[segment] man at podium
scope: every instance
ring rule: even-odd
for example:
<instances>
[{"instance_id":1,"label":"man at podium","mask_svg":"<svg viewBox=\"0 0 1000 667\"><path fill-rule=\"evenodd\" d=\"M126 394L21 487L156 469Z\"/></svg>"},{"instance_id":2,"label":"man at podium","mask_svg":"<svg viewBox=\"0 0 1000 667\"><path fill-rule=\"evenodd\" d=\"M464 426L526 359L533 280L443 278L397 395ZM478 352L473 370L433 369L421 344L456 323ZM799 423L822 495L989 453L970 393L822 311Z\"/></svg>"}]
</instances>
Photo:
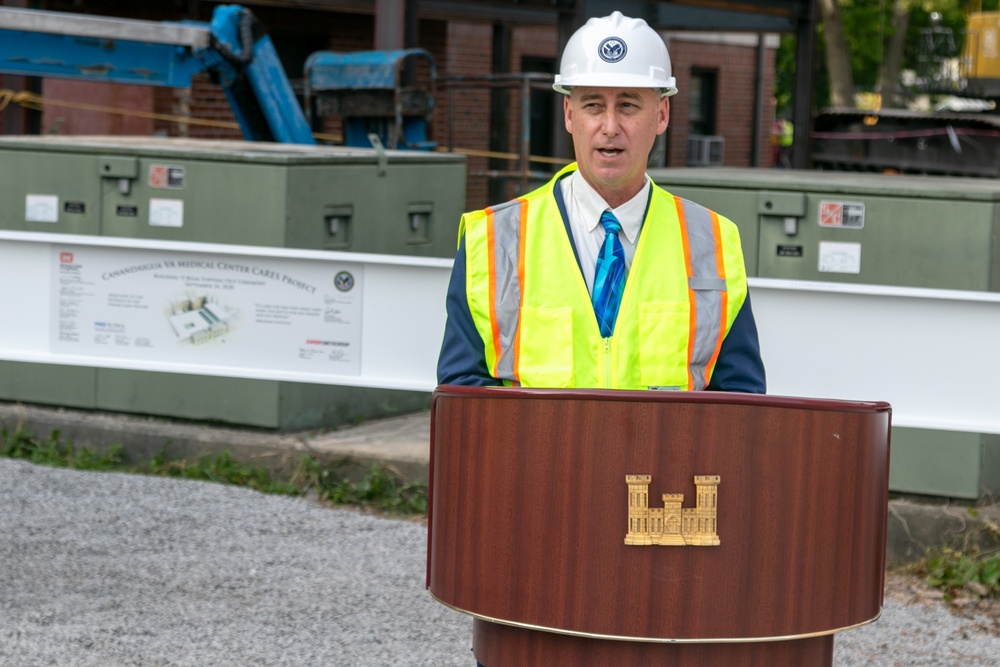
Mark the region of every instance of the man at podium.
<instances>
[{"instance_id":1,"label":"man at podium","mask_svg":"<svg viewBox=\"0 0 1000 667\"><path fill-rule=\"evenodd\" d=\"M747 288L744 261L737 227L729 220L695 203L675 197L652 182L644 170L656 137L667 130L670 97L677 92L667 48L659 35L642 20L614 14L590 20L569 39L553 87L564 95L564 123L573 140L577 161L558 172L546 185L515 200L462 215L459 245L447 297L448 318L438 366L439 384L539 387L765 392L765 374Z\"/></svg>"}]
</instances>

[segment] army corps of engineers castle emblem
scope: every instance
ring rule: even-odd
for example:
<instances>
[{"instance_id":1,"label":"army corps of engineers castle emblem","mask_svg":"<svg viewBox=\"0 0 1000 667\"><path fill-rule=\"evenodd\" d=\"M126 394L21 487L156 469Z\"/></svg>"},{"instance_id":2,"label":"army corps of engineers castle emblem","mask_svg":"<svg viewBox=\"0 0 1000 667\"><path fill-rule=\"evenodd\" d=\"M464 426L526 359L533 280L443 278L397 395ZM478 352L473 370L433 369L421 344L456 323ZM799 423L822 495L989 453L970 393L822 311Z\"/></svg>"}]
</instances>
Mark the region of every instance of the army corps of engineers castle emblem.
<instances>
[{"instance_id":1,"label":"army corps of engineers castle emblem","mask_svg":"<svg viewBox=\"0 0 1000 667\"><path fill-rule=\"evenodd\" d=\"M626 475L625 481L628 487L628 527L624 544L642 546L652 545L669 546L719 546L720 540L717 530L717 506L720 477L716 475L697 475L693 477L696 490L696 503L694 508L682 508L684 494L670 493L662 494L663 508L653 508L649 507L649 487L652 477L647 474Z\"/></svg>"}]
</instances>

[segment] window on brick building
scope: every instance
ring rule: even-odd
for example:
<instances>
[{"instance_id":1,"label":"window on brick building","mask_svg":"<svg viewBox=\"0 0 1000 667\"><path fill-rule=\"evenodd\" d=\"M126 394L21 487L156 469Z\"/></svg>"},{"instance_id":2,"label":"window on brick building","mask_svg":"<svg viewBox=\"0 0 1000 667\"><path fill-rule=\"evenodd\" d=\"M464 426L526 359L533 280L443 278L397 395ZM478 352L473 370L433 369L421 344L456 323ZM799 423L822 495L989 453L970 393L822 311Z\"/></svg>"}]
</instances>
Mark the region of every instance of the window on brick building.
<instances>
[{"instance_id":1,"label":"window on brick building","mask_svg":"<svg viewBox=\"0 0 1000 667\"><path fill-rule=\"evenodd\" d=\"M690 90L688 94L689 114L689 131L691 135L716 135L717 82L718 74L715 70L696 69L692 70L689 86Z\"/></svg>"},{"instance_id":2,"label":"window on brick building","mask_svg":"<svg viewBox=\"0 0 1000 667\"><path fill-rule=\"evenodd\" d=\"M716 111L717 107L718 71L693 68L689 82L690 92L688 96L688 149L687 166L718 166L723 164L724 140L718 133Z\"/></svg>"},{"instance_id":3,"label":"window on brick building","mask_svg":"<svg viewBox=\"0 0 1000 667\"><path fill-rule=\"evenodd\" d=\"M531 156L552 156L554 152L554 133L557 119L562 120L561 98L558 108L556 94L550 87L545 88L533 88L531 92L530 133L529 143ZM521 62L521 73L541 73L554 75L556 71L556 60L552 58L529 56L523 56ZM543 171L554 171L552 164L532 163L530 168Z\"/></svg>"}]
</instances>

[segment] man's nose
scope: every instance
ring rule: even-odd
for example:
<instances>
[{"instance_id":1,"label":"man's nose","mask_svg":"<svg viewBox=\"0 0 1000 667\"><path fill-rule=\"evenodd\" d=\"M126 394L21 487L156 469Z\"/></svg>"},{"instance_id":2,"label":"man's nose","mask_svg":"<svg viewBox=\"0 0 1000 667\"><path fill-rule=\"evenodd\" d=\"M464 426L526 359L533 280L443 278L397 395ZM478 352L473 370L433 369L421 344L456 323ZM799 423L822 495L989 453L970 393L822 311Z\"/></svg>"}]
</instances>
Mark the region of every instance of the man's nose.
<instances>
[{"instance_id":1,"label":"man's nose","mask_svg":"<svg viewBox=\"0 0 1000 667\"><path fill-rule=\"evenodd\" d=\"M616 113L612 110L608 110L604 115L602 122L602 133L607 136L614 136L618 134L620 128Z\"/></svg>"}]
</instances>

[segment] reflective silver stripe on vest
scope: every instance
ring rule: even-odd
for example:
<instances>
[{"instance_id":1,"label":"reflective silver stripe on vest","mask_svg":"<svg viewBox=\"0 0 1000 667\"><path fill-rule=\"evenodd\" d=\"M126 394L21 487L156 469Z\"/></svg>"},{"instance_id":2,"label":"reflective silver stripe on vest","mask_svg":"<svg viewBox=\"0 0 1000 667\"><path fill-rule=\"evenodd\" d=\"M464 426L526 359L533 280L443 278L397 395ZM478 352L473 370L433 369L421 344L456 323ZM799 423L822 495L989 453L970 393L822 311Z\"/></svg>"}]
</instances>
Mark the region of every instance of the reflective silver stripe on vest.
<instances>
[{"instance_id":1,"label":"reflective silver stripe on vest","mask_svg":"<svg viewBox=\"0 0 1000 667\"><path fill-rule=\"evenodd\" d=\"M719 273L716 255L716 239L710 211L704 207L683 199L679 199L683 207L690 249L692 276L688 280L689 288L694 292L696 320L694 345L689 367L693 380L693 390L703 390L706 385L706 370L715 351L724 314L722 310L722 293L727 290L726 281Z\"/></svg>"},{"instance_id":2,"label":"reflective silver stripe on vest","mask_svg":"<svg viewBox=\"0 0 1000 667\"><path fill-rule=\"evenodd\" d=\"M521 298L521 289L518 272L518 262L520 250L520 223L521 201L514 200L493 208L495 252L494 258L495 272L495 307L501 346L497 367L497 375L500 380L515 381L514 370L514 349L515 335L518 329Z\"/></svg>"}]
</instances>

